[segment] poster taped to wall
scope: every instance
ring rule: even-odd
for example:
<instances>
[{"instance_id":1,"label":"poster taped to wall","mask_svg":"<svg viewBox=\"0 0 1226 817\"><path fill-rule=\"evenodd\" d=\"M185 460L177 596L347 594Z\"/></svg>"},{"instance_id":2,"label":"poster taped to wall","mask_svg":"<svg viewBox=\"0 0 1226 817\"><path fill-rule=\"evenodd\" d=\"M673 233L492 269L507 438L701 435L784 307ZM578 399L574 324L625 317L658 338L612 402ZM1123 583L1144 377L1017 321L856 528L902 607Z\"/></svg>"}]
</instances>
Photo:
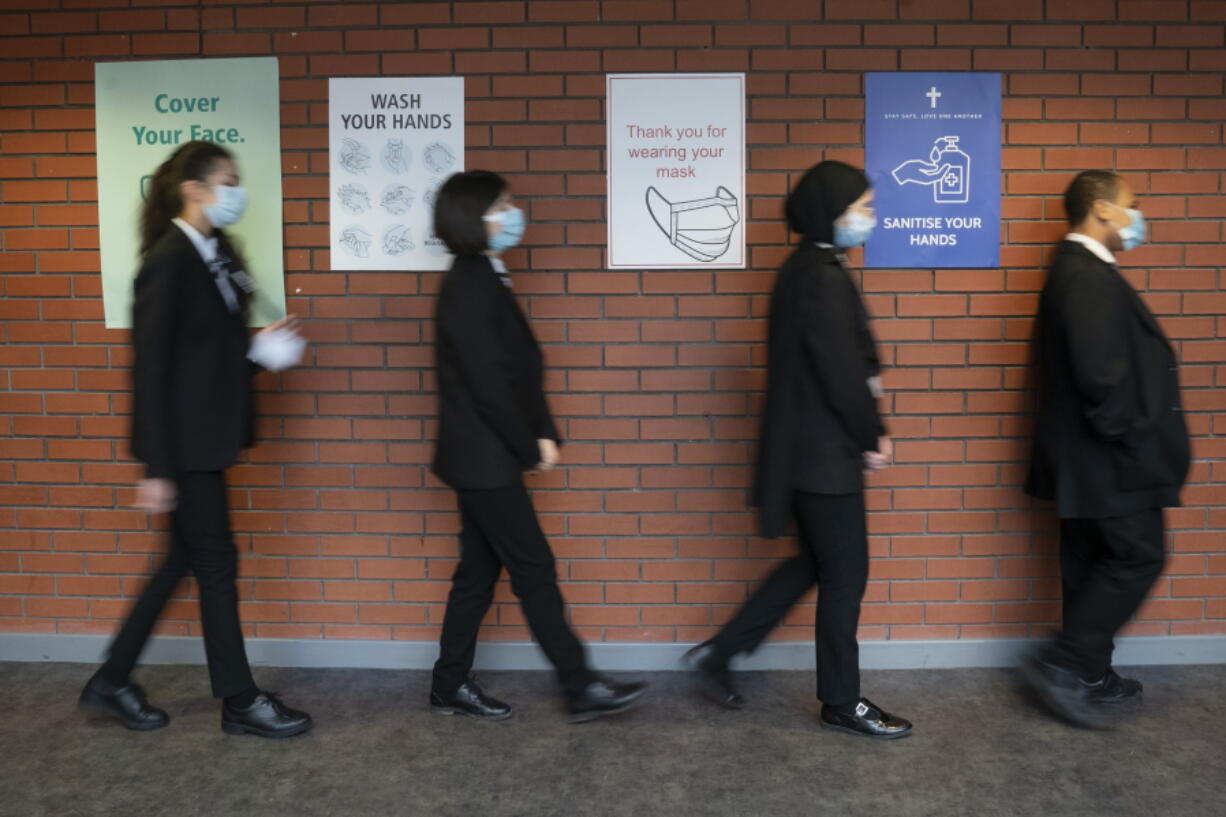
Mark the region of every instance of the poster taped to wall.
<instances>
[{"instance_id":1,"label":"poster taped to wall","mask_svg":"<svg viewBox=\"0 0 1226 817\"><path fill-rule=\"evenodd\" d=\"M744 268L746 264L745 239L745 83L743 74L612 74L607 76L608 265L609 269L670 268Z\"/></svg>"},{"instance_id":2,"label":"poster taped to wall","mask_svg":"<svg viewBox=\"0 0 1226 817\"><path fill-rule=\"evenodd\" d=\"M449 268L452 257L433 231L433 202L438 189L449 176L464 169L464 82L462 77L427 78L334 78L329 80L330 212L331 267L336 270L441 270Z\"/></svg>"},{"instance_id":3,"label":"poster taped to wall","mask_svg":"<svg viewBox=\"0 0 1226 817\"><path fill-rule=\"evenodd\" d=\"M154 170L181 144L194 140L217 142L235 155L243 184L250 192L249 204L241 220L226 231L243 253L256 290L250 317L253 325L265 325L285 315L283 260L279 77L276 58L221 59L104 63L95 65L99 221L104 310L107 328L130 328L134 278L139 267L138 216Z\"/></svg>"}]
</instances>

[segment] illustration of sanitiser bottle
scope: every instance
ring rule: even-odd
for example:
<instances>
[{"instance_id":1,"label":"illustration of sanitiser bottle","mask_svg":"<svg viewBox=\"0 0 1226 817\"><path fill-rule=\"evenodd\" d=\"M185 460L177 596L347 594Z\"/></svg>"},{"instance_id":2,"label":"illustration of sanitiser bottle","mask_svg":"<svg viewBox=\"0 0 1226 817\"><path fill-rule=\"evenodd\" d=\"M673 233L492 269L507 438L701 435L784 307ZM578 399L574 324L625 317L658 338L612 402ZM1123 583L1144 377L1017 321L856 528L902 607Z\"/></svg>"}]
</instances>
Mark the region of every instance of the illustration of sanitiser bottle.
<instances>
[{"instance_id":1,"label":"illustration of sanitiser bottle","mask_svg":"<svg viewBox=\"0 0 1226 817\"><path fill-rule=\"evenodd\" d=\"M934 187L934 201L938 203L965 203L969 201L969 178L970 156L958 148L959 136L943 136L936 141L930 159L936 166L948 165L948 169Z\"/></svg>"}]
</instances>

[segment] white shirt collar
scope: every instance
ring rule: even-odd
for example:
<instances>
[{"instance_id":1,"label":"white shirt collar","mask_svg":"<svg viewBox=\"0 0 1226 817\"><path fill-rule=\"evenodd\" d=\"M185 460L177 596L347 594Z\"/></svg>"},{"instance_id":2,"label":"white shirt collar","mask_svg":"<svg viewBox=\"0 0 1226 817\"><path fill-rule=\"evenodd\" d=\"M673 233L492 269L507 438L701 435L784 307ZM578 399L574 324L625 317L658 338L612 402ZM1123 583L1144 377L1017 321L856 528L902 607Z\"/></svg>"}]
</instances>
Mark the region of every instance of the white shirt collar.
<instances>
[{"instance_id":1,"label":"white shirt collar","mask_svg":"<svg viewBox=\"0 0 1226 817\"><path fill-rule=\"evenodd\" d=\"M1113 254L1109 251L1105 245L1093 238L1084 234L1072 232L1066 235L1065 240L1076 242L1082 245L1101 260L1111 265L1117 265L1117 262Z\"/></svg>"},{"instance_id":2,"label":"white shirt collar","mask_svg":"<svg viewBox=\"0 0 1226 817\"><path fill-rule=\"evenodd\" d=\"M490 256L488 257L494 270L504 285L508 288L513 288L513 283L507 267L501 258Z\"/></svg>"},{"instance_id":3,"label":"white shirt collar","mask_svg":"<svg viewBox=\"0 0 1226 817\"><path fill-rule=\"evenodd\" d=\"M218 248L218 240L216 235L205 237L191 224L180 218L174 218L173 222L189 239L207 264L211 263L217 256Z\"/></svg>"}]
</instances>

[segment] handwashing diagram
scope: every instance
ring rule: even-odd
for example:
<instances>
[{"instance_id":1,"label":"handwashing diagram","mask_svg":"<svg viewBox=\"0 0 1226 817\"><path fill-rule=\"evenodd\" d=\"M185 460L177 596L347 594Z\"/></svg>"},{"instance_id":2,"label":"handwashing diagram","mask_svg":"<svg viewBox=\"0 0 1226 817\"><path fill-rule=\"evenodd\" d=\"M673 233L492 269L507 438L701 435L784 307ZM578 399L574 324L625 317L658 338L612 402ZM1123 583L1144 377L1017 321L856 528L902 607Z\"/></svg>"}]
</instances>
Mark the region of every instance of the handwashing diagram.
<instances>
[{"instance_id":1,"label":"handwashing diagram","mask_svg":"<svg viewBox=\"0 0 1226 817\"><path fill-rule=\"evenodd\" d=\"M346 212L356 215L366 212L371 206L370 197L365 187L355 184L344 184L337 190L337 197L342 207Z\"/></svg>"},{"instance_id":2,"label":"handwashing diagram","mask_svg":"<svg viewBox=\"0 0 1226 817\"><path fill-rule=\"evenodd\" d=\"M704 262L715 261L726 253L730 247L733 230L740 221L739 204L734 194L723 186L718 186L713 197L670 203L653 185L646 190L646 205L652 218L661 231L675 247L695 259Z\"/></svg>"},{"instance_id":3,"label":"handwashing diagram","mask_svg":"<svg viewBox=\"0 0 1226 817\"><path fill-rule=\"evenodd\" d=\"M450 146L441 142L433 142L424 149L423 156L423 161L428 169L433 173L438 174L447 173L455 166L457 159L456 154Z\"/></svg>"},{"instance_id":4,"label":"handwashing diagram","mask_svg":"<svg viewBox=\"0 0 1226 817\"><path fill-rule=\"evenodd\" d=\"M432 209L435 205L437 194L445 180L441 178L433 178L429 180L426 191L423 196L423 200L428 207Z\"/></svg>"},{"instance_id":5,"label":"handwashing diagram","mask_svg":"<svg viewBox=\"0 0 1226 817\"><path fill-rule=\"evenodd\" d=\"M420 271L448 269L451 255L444 243L432 234L434 211L432 191L465 166L464 77L443 77L335 77L328 79L328 157L330 202L329 259L334 270Z\"/></svg>"},{"instance_id":6,"label":"handwashing diagram","mask_svg":"<svg viewBox=\"0 0 1226 817\"><path fill-rule=\"evenodd\" d=\"M414 201L415 195L414 191L406 185L394 183L384 189L380 202L381 206L389 213L393 215L402 215L410 209Z\"/></svg>"},{"instance_id":7,"label":"handwashing diagram","mask_svg":"<svg viewBox=\"0 0 1226 817\"><path fill-rule=\"evenodd\" d=\"M391 173L399 175L406 173L409 168L409 163L411 156L411 151L405 144L403 139L388 139L381 154L381 161L384 169Z\"/></svg>"},{"instance_id":8,"label":"handwashing diagram","mask_svg":"<svg viewBox=\"0 0 1226 817\"><path fill-rule=\"evenodd\" d=\"M350 225L341 232L339 239L340 246L351 256L361 258L369 258L370 248L374 237L365 229L356 225Z\"/></svg>"},{"instance_id":9,"label":"handwashing diagram","mask_svg":"<svg viewBox=\"0 0 1226 817\"><path fill-rule=\"evenodd\" d=\"M971 157L960 149L958 136L944 136L935 140L927 161L918 159L905 161L891 172L899 186L909 183L932 186L933 200L937 203L967 203L969 199L969 173Z\"/></svg>"},{"instance_id":10,"label":"handwashing diagram","mask_svg":"<svg viewBox=\"0 0 1226 817\"><path fill-rule=\"evenodd\" d=\"M410 228L405 225L393 225L383 232L383 252L390 256L398 256L415 249L416 245L412 239Z\"/></svg>"},{"instance_id":11,"label":"handwashing diagram","mask_svg":"<svg viewBox=\"0 0 1226 817\"><path fill-rule=\"evenodd\" d=\"M356 174L363 174L372 166L372 158L369 152L361 142L348 137L343 137L339 161L340 165L348 172Z\"/></svg>"}]
</instances>

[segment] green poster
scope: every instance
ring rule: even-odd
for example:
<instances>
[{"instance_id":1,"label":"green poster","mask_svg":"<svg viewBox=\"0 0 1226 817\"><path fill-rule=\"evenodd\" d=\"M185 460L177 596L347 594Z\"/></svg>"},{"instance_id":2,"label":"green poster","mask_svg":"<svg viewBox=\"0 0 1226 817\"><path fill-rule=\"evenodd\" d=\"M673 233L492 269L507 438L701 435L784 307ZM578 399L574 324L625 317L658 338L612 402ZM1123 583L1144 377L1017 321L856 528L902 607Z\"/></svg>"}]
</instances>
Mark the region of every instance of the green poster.
<instances>
[{"instance_id":1,"label":"green poster","mask_svg":"<svg viewBox=\"0 0 1226 817\"><path fill-rule=\"evenodd\" d=\"M275 58L223 59L106 63L96 64L96 114L101 262L105 316L107 328L130 328L133 281L139 266L138 215L145 187L154 171L181 143L197 139L219 143L236 154L242 184L250 191L250 204L240 223L226 230L242 252L259 291L251 312L252 325L265 325L285 314L282 238L282 204L278 66Z\"/></svg>"}]
</instances>

